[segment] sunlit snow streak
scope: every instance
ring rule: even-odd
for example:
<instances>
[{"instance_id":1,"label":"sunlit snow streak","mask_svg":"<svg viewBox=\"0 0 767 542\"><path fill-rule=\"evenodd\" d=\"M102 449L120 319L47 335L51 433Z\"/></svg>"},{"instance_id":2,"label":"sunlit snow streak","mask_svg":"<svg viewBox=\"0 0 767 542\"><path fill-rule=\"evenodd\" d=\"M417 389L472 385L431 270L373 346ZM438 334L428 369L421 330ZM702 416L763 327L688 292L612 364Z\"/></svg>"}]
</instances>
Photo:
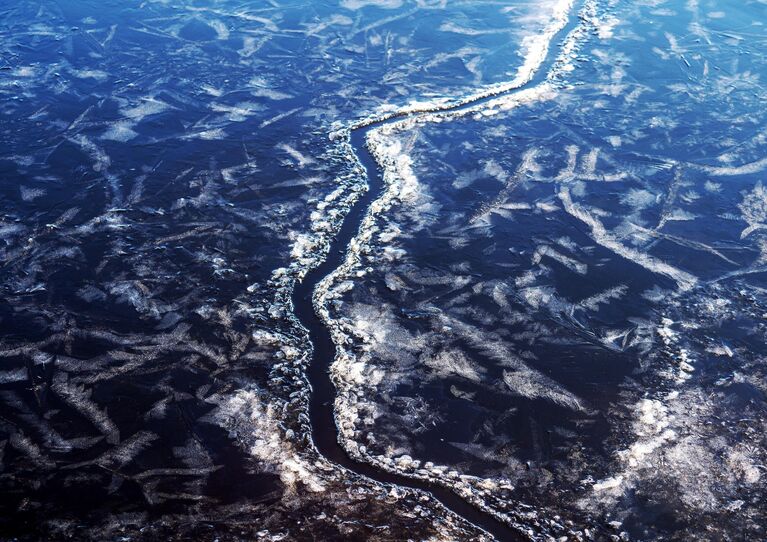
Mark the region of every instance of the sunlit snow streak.
<instances>
[{"instance_id":1,"label":"sunlit snow streak","mask_svg":"<svg viewBox=\"0 0 767 542\"><path fill-rule=\"evenodd\" d=\"M551 21L541 34L524 39L522 46L526 51L525 60L512 80L483 87L458 98L445 97L426 101L414 101L405 106L384 105L375 113L341 130L352 130L371 125L379 125L389 119L400 117L410 117L416 115L451 111L484 99L506 93L518 89L531 81L538 71L548 55L552 40L567 24L574 0L559 0L551 13ZM594 2L589 0L585 3L589 12L594 12ZM572 52L567 50L568 40L562 50L565 55Z\"/></svg>"},{"instance_id":2,"label":"sunlit snow streak","mask_svg":"<svg viewBox=\"0 0 767 542\"><path fill-rule=\"evenodd\" d=\"M626 246L619 242L604 226L599 220L585 209L573 202L569 190L564 186L559 193L559 197L568 213L588 226L591 231L591 237L600 245L625 258L634 262L652 272L666 276L674 280L681 290L688 290L695 286L698 278L686 272L672 266L638 250Z\"/></svg>"}]
</instances>

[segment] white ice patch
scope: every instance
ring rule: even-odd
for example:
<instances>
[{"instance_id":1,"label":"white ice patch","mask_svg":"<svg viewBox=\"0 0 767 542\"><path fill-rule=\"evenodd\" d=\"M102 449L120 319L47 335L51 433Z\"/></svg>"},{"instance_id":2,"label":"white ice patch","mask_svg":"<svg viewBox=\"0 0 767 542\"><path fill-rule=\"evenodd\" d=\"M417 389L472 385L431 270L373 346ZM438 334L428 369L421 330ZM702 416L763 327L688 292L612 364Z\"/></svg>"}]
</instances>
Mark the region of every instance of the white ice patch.
<instances>
[{"instance_id":1,"label":"white ice patch","mask_svg":"<svg viewBox=\"0 0 767 542\"><path fill-rule=\"evenodd\" d=\"M90 70L86 69L80 70L74 69L70 69L70 71L75 77L83 79L93 79L97 81L104 81L109 77L108 73L101 70Z\"/></svg>"},{"instance_id":2,"label":"white ice patch","mask_svg":"<svg viewBox=\"0 0 767 542\"><path fill-rule=\"evenodd\" d=\"M391 137L393 125L397 131L396 124L384 126L370 131L367 136L367 146L383 170L383 179L386 186L385 193L371 205L370 213L378 214L398 203L402 205L412 221L412 229L417 230L422 228L432 220L432 216L436 214L437 208L426 186L418 180L413 168L413 162L399 138Z\"/></svg>"},{"instance_id":3,"label":"white ice patch","mask_svg":"<svg viewBox=\"0 0 767 542\"><path fill-rule=\"evenodd\" d=\"M476 383L480 383L486 371L480 366L459 350L452 350L448 351L441 351L437 355L428 357L423 363L430 368L435 376L443 378L453 376L457 376Z\"/></svg>"},{"instance_id":4,"label":"white ice patch","mask_svg":"<svg viewBox=\"0 0 767 542\"><path fill-rule=\"evenodd\" d=\"M351 10L357 10L367 6L372 6L384 9L396 9L402 6L404 0L341 0L340 4L343 8Z\"/></svg>"},{"instance_id":5,"label":"white ice patch","mask_svg":"<svg viewBox=\"0 0 767 542\"><path fill-rule=\"evenodd\" d=\"M745 238L755 231L763 229L767 229L766 220L767 222L767 191L759 181L750 192L745 195L739 206L742 213L743 219L749 225L741 233L741 238Z\"/></svg>"},{"instance_id":6,"label":"white ice patch","mask_svg":"<svg viewBox=\"0 0 767 542\"><path fill-rule=\"evenodd\" d=\"M551 386L552 381L540 373L529 370L523 371L503 371L503 380L512 393L529 399L536 399L540 398L547 399L554 403L572 410L582 412L586 410L581 401L569 392Z\"/></svg>"},{"instance_id":7,"label":"white ice patch","mask_svg":"<svg viewBox=\"0 0 767 542\"><path fill-rule=\"evenodd\" d=\"M697 284L697 278L689 273L676 268L648 254L622 244L614 237L594 215L573 202L567 187L563 187L559 192L559 196L567 212L591 228L591 237L599 244L620 256L634 262L652 272L666 276L674 280L681 290L688 290Z\"/></svg>"},{"instance_id":8,"label":"white ice patch","mask_svg":"<svg viewBox=\"0 0 767 542\"><path fill-rule=\"evenodd\" d=\"M191 133L184 136L183 135L184 139L193 139L212 140L216 140L225 139L227 134L223 129L219 128L210 128L212 129L203 130Z\"/></svg>"},{"instance_id":9,"label":"white ice patch","mask_svg":"<svg viewBox=\"0 0 767 542\"><path fill-rule=\"evenodd\" d=\"M226 24L221 21L217 20L213 20L208 23L215 31L217 35L217 39L221 40L225 40L229 39L230 35L229 29Z\"/></svg>"},{"instance_id":10,"label":"white ice patch","mask_svg":"<svg viewBox=\"0 0 767 542\"><path fill-rule=\"evenodd\" d=\"M551 21L544 31L539 34L525 37L522 42L521 47L525 59L523 65L518 69L517 74L513 82L528 82L543 63L548 53L549 48L554 37L566 24L573 4L573 0L559 0L554 6L549 16Z\"/></svg>"},{"instance_id":11,"label":"white ice patch","mask_svg":"<svg viewBox=\"0 0 767 542\"><path fill-rule=\"evenodd\" d=\"M536 248L531 261L535 264L539 264L544 256L545 256L560 263L564 266L577 273L583 275L587 273L588 269L587 265L563 254L548 245L543 245Z\"/></svg>"},{"instance_id":12,"label":"white ice patch","mask_svg":"<svg viewBox=\"0 0 767 542\"><path fill-rule=\"evenodd\" d=\"M690 164L691 166L713 175L718 176L734 176L758 173L767 169L767 158L762 158L762 159L738 166L705 166L694 164Z\"/></svg>"},{"instance_id":13,"label":"white ice patch","mask_svg":"<svg viewBox=\"0 0 767 542\"><path fill-rule=\"evenodd\" d=\"M119 121L110 125L104 133L102 134L101 139L121 142L126 142L136 137L138 133L132 129L136 125L129 121Z\"/></svg>"},{"instance_id":14,"label":"white ice patch","mask_svg":"<svg viewBox=\"0 0 767 542\"><path fill-rule=\"evenodd\" d=\"M290 145L285 143L278 144L276 148L288 154L292 158L293 158L299 167L302 168L315 163L315 160L309 156L302 153Z\"/></svg>"},{"instance_id":15,"label":"white ice patch","mask_svg":"<svg viewBox=\"0 0 767 542\"><path fill-rule=\"evenodd\" d=\"M636 210L641 210L657 203L659 199L657 195L645 189L640 189L632 188L621 197L622 202Z\"/></svg>"},{"instance_id":16,"label":"white ice patch","mask_svg":"<svg viewBox=\"0 0 767 542\"><path fill-rule=\"evenodd\" d=\"M600 493L606 493L613 497L621 496L626 488L626 484L635 480L637 470L646 466L653 453L662 446L676 439L676 433L668 427L672 421L667 408L661 401L653 399L642 399L635 407L636 416L635 429L638 439L627 449L618 452L619 459L627 467L622 473L593 484L593 491Z\"/></svg>"},{"instance_id":17,"label":"white ice patch","mask_svg":"<svg viewBox=\"0 0 767 542\"><path fill-rule=\"evenodd\" d=\"M19 188L21 199L26 202L30 202L40 197L44 196L46 193L45 189L28 187L22 185Z\"/></svg>"},{"instance_id":18,"label":"white ice patch","mask_svg":"<svg viewBox=\"0 0 767 542\"><path fill-rule=\"evenodd\" d=\"M245 446L253 456L265 463L267 470L272 470L278 474L288 493L293 494L302 489L317 493L325 491L325 486L314 464L307 461L297 452L292 442L285 438L280 415L273 404L263 400L262 396L258 392L249 390L240 390L223 400L213 415L215 420L223 427L229 429L231 435Z\"/></svg>"},{"instance_id":19,"label":"white ice patch","mask_svg":"<svg viewBox=\"0 0 767 542\"><path fill-rule=\"evenodd\" d=\"M618 285L620 286L613 287L584 299L577 304L574 308L582 308L588 310L595 311L599 309L600 305L608 303L613 300L622 298L628 290L628 286L624 285Z\"/></svg>"},{"instance_id":20,"label":"white ice patch","mask_svg":"<svg viewBox=\"0 0 767 542\"><path fill-rule=\"evenodd\" d=\"M262 105L250 102L242 102L234 105L230 105L218 103L214 103L211 107L212 110L217 112L224 113L224 118L231 122L241 122L266 109Z\"/></svg>"},{"instance_id":21,"label":"white ice patch","mask_svg":"<svg viewBox=\"0 0 767 542\"><path fill-rule=\"evenodd\" d=\"M137 104L120 108L120 112L123 116L136 122L139 122L145 118L162 112L170 108L170 106L164 102L153 97L143 97Z\"/></svg>"}]
</instances>

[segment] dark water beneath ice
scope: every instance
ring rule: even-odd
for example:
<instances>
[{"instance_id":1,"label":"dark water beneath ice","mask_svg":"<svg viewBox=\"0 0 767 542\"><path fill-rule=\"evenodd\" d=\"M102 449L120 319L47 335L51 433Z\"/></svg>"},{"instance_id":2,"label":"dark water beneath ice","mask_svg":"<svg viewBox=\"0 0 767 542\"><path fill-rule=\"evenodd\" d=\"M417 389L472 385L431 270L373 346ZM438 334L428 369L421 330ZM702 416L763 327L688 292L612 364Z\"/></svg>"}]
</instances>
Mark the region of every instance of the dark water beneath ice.
<instances>
[{"instance_id":1,"label":"dark water beneath ice","mask_svg":"<svg viewBox=\"0 0 767 542\"><path fill-rule=\"evenodd\" d=\"M235 2L21 2L0 7L0 537L112 539L149 525L184 538L322 537L326 539L428 537L445 527L445 512L432 500L422 500L423 515L412 515L414 496L381 500L375 487L347 472L334 477L314 465L319 460L302 433L306 375L315 389L309 426L321 452L357 471L402 484L428 462L445 467L438 497L474 521L496 529L489 512L508 513L538 534L590 530L643 540L764 538L765 392L764 352L767 150L764 133L766 11L760 2L597 3L593 21L576 17L582 2L569 9L570 26L554 38L548 57L526 89L542 85L567 31L588 23L571 70L558 72L551 95L505 111L485 100L478 114L407 126L388 136L415 179L374 222L360 260L331 290L328 313L347 337L344 347L356 362L338 408L357 408L352 442L390 461L407 455L421 465L401 467L397 476L341 458L332 421L328 336L305 300L316 281L337 267L370 202L383 194L382 177L361 139L380 125L354 132L352 144L370 174L372 188L336 232L360 179L329 133L367 116L418 101L458 97L513 78L551 19L557 2L418 3L362 1L246 4ZM316 264L320 236L334 237L329 264L309 275L296 292L296 313L318 349L312 365L280 278ZM486 513L462 504L447 470L463 474ZM259 399L257 414L232 406L245 392ZM325 493L308 490L310 476L297 463L325 482Z\"/></svg>"}]
</instances>

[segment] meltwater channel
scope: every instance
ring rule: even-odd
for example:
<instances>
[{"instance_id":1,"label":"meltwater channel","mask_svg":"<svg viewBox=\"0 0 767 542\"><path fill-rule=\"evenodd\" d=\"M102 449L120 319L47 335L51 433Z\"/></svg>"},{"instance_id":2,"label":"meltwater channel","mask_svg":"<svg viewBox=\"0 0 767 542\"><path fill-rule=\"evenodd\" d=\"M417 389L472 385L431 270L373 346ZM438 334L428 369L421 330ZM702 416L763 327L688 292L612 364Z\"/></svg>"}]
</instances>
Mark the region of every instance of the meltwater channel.
<instances>
[{"instance_id":1,"label":"meltwater channel","mask_svg":"<svg viewBox=\"0 0 767 542\"><path fill-rule=\"evenodd\" d=\"M527 534L478 509L445 486L389 472L349 457L339 442L334 412L335 387L330 376L329 368L335 357L336 348L329 331L315 311L312 298L315 289L321 281L343 263L348 246L357 233L370 205L383 192L384 184L381 170L365 144L367 133L374 128L409 117L420 116L423 112L389 116L351 130L351 143L355 153L366 170L368 189L351 208L338 232L331 242L327 258L319 265L308 272L300 283L296 284L292 297L294 314L308 331L314 349L308 371L308 378L311 385L310 416L313 441L319 452L332 462L351 471L381 483L426 491L451 511L490 534L499 541L528 540ZM451 107L439 107L440 112L460 111L491 100L501 95L515 93L535 86L545 81L558 56L559 46L550 47L546 59L528 82L516 88L480 98ZM554 37L550 43L558 44L572 31L578 21L577 10L573 10L566 25Z\"/></svg>"}]
</instances>

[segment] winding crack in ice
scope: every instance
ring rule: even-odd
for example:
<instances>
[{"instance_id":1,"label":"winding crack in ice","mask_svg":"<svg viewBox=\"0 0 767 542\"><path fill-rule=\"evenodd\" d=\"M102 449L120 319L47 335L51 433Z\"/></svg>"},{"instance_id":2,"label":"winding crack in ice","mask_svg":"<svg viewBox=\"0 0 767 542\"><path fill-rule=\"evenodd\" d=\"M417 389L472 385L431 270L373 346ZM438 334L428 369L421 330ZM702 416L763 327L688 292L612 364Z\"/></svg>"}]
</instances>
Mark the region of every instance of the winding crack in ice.
<instances>
[{"instance_id":1,"label":"winding crack in ice","mask_svg":"<svg viewBox=\"0 0 767 542\"><path fill-rule=\"evenodd\" d=\"M350 242L344 262L316 286L313 296L315 310L330 331L336 347L336 357L331 366L331 376L336 387L335 416L341 444L352 457L387 471L445 485L484 511L536 538L537 534L530 528L535 514L512 509L500 510L489 505L481 495L490 491L511 487L509 482L463 475L447 467L420 462L406 456L395 459L370 454L353 439L355 421L357 417L355 379L360 363L345 346L348 338L340 322L333 319L328 307L333 298L347 287L347 279L361 262L361 255L370 244L377 230L376 219L398 203L418 198L418 179L413 171L411 159L391 136L421 124L445 122L464 116L481 118L523 105L553 99L564 75L574 68L572 61L586 35L599 27L596 0L586 0L579 14L580 22L566 37L554 62L544 81L529 88L520 88L530 82L543 65L553 39L566 26L574 0L560 0L556 5L551 21L542 34L525 41L525 61L512 81L489 86L458 99L447 98L413 103L401 108L384 107L377 113L347 127L339 127L331 136L348 151L349 159L357 171L362 167L350 143L351 131L372 126L367 135L366 145L382 171L384 191L369 207L356 234ZM577 410L586 410L578 399L564 391L551 399Z\"/></svg>"}]
</instances>

